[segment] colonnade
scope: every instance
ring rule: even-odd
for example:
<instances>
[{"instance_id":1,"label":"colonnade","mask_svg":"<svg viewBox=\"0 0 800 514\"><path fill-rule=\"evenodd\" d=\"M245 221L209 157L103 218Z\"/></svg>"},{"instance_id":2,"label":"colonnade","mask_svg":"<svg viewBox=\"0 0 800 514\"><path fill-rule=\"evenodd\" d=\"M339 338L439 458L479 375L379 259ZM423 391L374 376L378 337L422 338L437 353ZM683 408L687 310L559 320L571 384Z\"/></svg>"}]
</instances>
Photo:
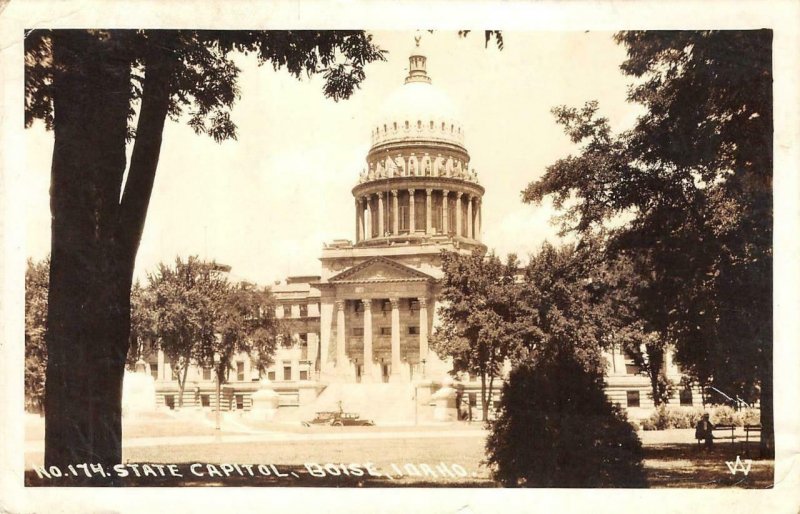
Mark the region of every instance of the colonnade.
<instances>
[{"instance_id":1,"label":"colonnade","mask_svg":"<svg viewBox=\"0 0 800 514\"><path fill-rule=\"evenodd\" d=\"M356 238L358 242L375 238L419 234L447 234L480 241L480 232L482 213L481 207L482 201L480 196L458 191L453 192L441 189L417 189L411 188L407 190L395 190L373 193L356 198Z\"/></svg>"},{"instance_id":2,"label":"colonnade","mask_svg":"<svg viewBox=\"0 0 800 514\"><path fill-rule=\"evenodd\" d=\"M400 342L401 329L400 324L400 298L388 298L391 305L391 371L394 376L398 373L402 365ZM337 368L343 368L348 364L347 349L347 332L345 310L347 300L340 299L335 301L337 342L336 351L336 364ZM360 301L363 306L363 358L366 372L373 363L372 299L361 299L356 301ZM428 353L428 300L425 296L417 298L419 306L419 354L420 360L425 359Z\"/></svg>"}]
</instances>

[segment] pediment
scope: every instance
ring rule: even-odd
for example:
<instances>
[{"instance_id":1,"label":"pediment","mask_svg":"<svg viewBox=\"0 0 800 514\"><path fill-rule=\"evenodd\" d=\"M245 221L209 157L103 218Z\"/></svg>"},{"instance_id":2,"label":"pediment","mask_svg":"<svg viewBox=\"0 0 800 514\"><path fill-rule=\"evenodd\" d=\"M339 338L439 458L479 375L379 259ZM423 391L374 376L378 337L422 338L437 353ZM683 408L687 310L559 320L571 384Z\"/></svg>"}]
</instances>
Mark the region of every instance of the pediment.
<instances>
[{"instance_id":1,"label":"pediment","mask_svg":"<svg viewBox=\"0 0 800 514\"><path fill-rule=\"evenodd\" d=\"M375 257L348 269L330 278L328 282L339 283L370 282L426 281L435 279L432 276L412 268L383 257Z\"/></svg>"}]
</instances>

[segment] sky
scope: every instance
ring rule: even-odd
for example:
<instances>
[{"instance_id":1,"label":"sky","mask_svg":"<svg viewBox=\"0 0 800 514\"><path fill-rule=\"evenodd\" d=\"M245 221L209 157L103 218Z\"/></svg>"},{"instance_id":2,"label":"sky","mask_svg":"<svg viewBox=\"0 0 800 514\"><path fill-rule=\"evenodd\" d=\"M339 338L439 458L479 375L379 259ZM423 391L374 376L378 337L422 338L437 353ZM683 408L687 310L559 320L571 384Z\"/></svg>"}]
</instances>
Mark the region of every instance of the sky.
<instances>
[{"instance_id":1,"label":"sky","mask_svg":"<svg viewBox=\"0 0 800 514\"><path fill-rule=\"evenodd\" d=\"M388 52L386 62L371 63L366 69L367 78L351 98L337 103L322 95L322 77L297 79L268 65L259 67L253 57L239 56L241 96L231 114L238 127L238 140L216 143L206 136L196 136L184 122L167 122L155 185L136 265L136 277L143 278L161 262L173 262L176 256L194 255L231 265L233 277L267 285L291 275L319 274L322 244L337 239L355 239L353 189L364 166L370 143L370 128L386 97L404 82L415 32L372 32L376 43ZM493 43L486 47L480 31L461 39L454 31L423 32L420 49L428 57L427 68L434 85L448 95L460 113L471 163L486 190L483 202L483 241L491 249L503 256L512 251L525 258L546 240L558 243L557 228L550 223L554 212L550 205L528 205L521 202L521 190L544 173L547 166L577 150L556 124L550 110L557 105L580 106L588 100L599 100L601 112L617 131L631 126L639 110L625 100L630 80L618 69L626 54L608 32L505 32L502 52ZM50 253L49 177L53 140L39 123L26 131L27 256L38 260Z\"/></svg>"}]
</instances>

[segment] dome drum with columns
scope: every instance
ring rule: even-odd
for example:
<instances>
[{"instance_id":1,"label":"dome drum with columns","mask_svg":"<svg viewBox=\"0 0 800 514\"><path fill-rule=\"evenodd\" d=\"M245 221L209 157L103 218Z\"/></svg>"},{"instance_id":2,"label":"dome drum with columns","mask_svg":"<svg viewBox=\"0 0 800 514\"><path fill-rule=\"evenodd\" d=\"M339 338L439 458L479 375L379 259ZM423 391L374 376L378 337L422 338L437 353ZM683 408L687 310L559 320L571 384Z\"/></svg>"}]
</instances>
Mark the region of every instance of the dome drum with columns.
<instances>
[{"instance_id":1,"label":"dome drum with columns","mask_svg":"<svg viewBox=\"0 0 800 514\"><path fill-rule=\"evenodd\" d=\"M370 246L426 239L451 239L470 246L480 245L481 201L485 189L478 183L476 172L469 170L470 157L464 145L464 130L448 97L434 88L426 70L426 57L415 51L409 58L409 72L404 84L388 98L372 131L372 145L367 157L367 168L361 174L358 185L353 189L356 211L356 246Z\"/></svg>"}]
</instances>

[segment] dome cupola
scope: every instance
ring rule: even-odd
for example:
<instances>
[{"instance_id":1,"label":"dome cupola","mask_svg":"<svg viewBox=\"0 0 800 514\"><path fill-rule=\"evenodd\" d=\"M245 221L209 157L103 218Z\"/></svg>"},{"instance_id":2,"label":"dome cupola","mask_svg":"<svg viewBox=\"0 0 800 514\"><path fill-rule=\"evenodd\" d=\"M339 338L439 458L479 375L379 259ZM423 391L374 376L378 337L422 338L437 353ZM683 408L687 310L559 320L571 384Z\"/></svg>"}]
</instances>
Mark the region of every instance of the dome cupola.
<instances>
[{"instance_id":1,"label":"dome cupola","mask_svg":"<svg viewBox=\"0 0 800 514\"><path fill-rule=\"evenodd\" d=\"M427 71L427 58L419 49L420 38L416 37L416 46L410 55L408 73L402 85L388 96L371 127L371 146L367 156L367 168L363 170L353 193L357 200L357 245L394 244L424 240L444 243L456 239L468 245L480 245L480 205L484 190L478 183L477 174L469 168L470 157L464 143L464 130L457 110L448 96L435 87Z\"/></svg>"}]
</instances>

